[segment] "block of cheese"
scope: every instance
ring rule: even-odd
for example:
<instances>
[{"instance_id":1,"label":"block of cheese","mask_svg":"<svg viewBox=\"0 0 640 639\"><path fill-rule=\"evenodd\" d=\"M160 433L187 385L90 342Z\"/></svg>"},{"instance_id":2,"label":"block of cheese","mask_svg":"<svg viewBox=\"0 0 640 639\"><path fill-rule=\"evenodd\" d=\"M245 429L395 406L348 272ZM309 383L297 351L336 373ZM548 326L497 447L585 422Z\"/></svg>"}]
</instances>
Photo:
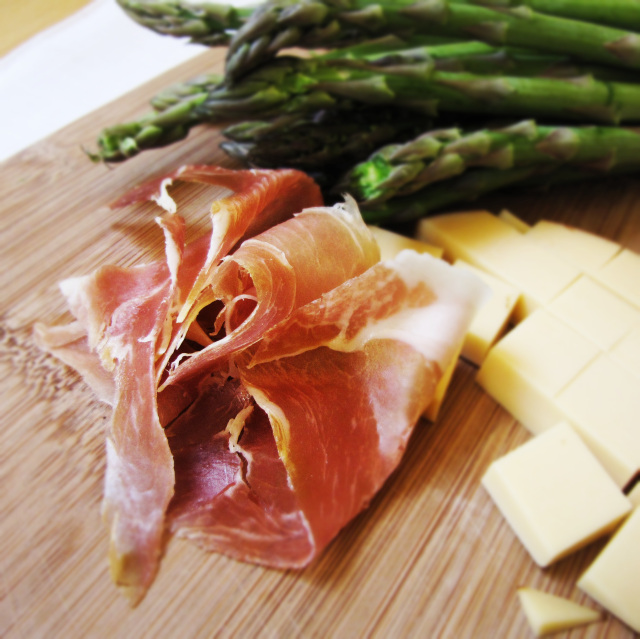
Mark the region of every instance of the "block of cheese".
<instances>
[{"instance_id":1,"label":"block of cheese","mask_svg":"<svg viewBox=\"0 0 640 639\"><path fill-rule=\"evenodd\" d=\"M508 210L504 209L497 216L504 221L509 224L514 228L521 233L525 233L531 228L530 225L525 222Z\"/></svg>"},{"instance_id":2,"label":"block of cheese","mask_svg":"<svg viewBox=\"0 0 640 639\"><path fill-rule=\"evenodd\" d=\"M538 636L553 633L602 620L602 613L591 608L581 605L562 597L531 588L523 587L518 589L518 595L521 606L534 633Z\"/></svg>"},{"instance_id":3,"label":"block of cheese","mask_svg":"<svg viewBox=\"0 0 640 639\"><path fill-rule=\"evenodd\" d=\"M433 399L422 416L432 422L436 421L447 391L458 363L459 358L462 345L461 343L455 356L452 360L448 367L444 372L435 389Z\"/></svg>"},{"instance_id":4,"label":"block of cheese","mask_svg":"<svg viewBox=\"0 0 640 639\"><path fill-rule=\"evenodd\" d=\"M559 257L496 216L481 211L466 213L448 214L423 219L418 226L418 238L443 247L445 258L449 260L461 259L505 281L519 289L522 293L514 313L515 320L519 321L541 306L545 306L580 275L580 270Z\"/></svg>"},{"instance_id":5,"label":"block of cheese","mask_svg":"<svg viewBox=\"0 0 640 639\"><path fill-rule=\"evenodd\" d=\"M638 633L640 632L640 508L637 507L579 579L577 586Z\"/></svg>"},{"instance_id":6,"label":"block of cheese","mask_svg":"<svg viewBox=\"0 0 640 639\"><path fill-rule=\"evenodd\" d=\"M381 260L392 259L402 250L407 249L411 249L421 253L428 253L437 258L441 258L443 254L443 249L439 247L375 226L368 226L374 236L380 248L381 254Z\"/></svg>"},{"instance_id":7,"label":"block of cheese","mask_svg":"<svg viewBox=\"0 0 640 639\"><path fill-rule=\"evenodd\" d=\"M487 284L491 292L491 296L476 314L467 332L461 353L465 359L477 365L481 364L484 360L488 351L505 332L509 323L520 294L516 288L489 274L461 260L455 260L454 267L465 269L474 273Z\"/></svg>"},{"instance_id":8,"label":"block of cheese","mask_svg":"<svg viewBox=\"0 0 640 639\"><path fill-rule=\"evenodd\" d=\"M546 305L579 277L580 271L562 260L553 253L541 248L529 240L527 235L518 234L517 238L493 250L484 257L489 272L518 288L522 293L514 313L514 318L519 321L531 314L536 309Z\"/></svg>"},{"instance_id":9,"label":"block of cheese","mask_svg":"<svg viewBox=\"0 0 640 639\"><path fill-rule=\"evenodd\" d=\"M540 220L531 227L526 233L529 238L554 251L563 259L585 272L592 273L598 270L613 258L621 249L620 245L613 241L583 230L551 221Z\"/></svg>"},{"instance_id":10,"label":"block of cheese","mask_svg":"<svg viewBox=\"0 0 640 639\"><path fill-rule=\"evenodd\" d=\"M482 479L482 483L513 530L537 564L544 567L580 548L612 530L631 509L631 504L608 475L575 431L566 423L560 423L492 463Z\"/></svg>"},{"instance_id":11,"label":"block of cheese","mask_svg":"<svg viewBox=\"0 0 640 639\"><path fill-rule=\"evenodd\" d=\"M640 385L637 378L631 375L608 354L602 353L585 367L558 395L557 404L620 487L623 487L640 472Z\"/></svg>"},{"instance_id":12,"label":"block of cheese","mask_svg":"<svg viewBox=\"0 0 640 639\"><path fill-rule=\"evenodd\" d=\"M599 349L591 342L577 333L563 322L545 310L538 310L514 328L490 350L476 376L476 380L482 388L534 434L540 433L563 419L563 411L557 407L555 397L599 354Z\"/></svg>"},{"instance_id":13,"label":"block of cheese","mask_svg":"<svg viewBox=\"0 0 640 639\"><path fill-rule=\"evenodd\" d=\"M634 328L614 345L610 352L612 358L619 364L627 369L631 373L640 379L640 324Z\"/></svg>"},{"instance_id":14,"label":"block of cheese","mask_svg":"<svg viewBox=\"0 0 640 639\"><path fill-rule=\"evenodd\" d=\"M640 507L640 481L638 481L630 490L627 495L628 498L635 507Z\"/></svg>"},{"instance_id":15,"label":"block of cheese","mask_svg":"<svg viewBox=\"0 0 640 639\"><path fill-rule=\"evenodd\" d=\"M443 247L444 257L447 261L453 262L457 259L462 259L476 266L484 267L476 261L481 260L482 256L494 250L496 246L503 245L521 234L511 226L488 211L473 211L461 213L446 214L424 218L417 226L417 240Z\"/></svg>"},{"instance_id":16,"label":"block of cheese","mask_svg":"<svg viewBox=\"0 0 640 639\"><path fill-rule=\"evenodd\" d=\"M601 282L625 299L640 308L640 255L628 249L624 249L618 253L595 273L595 277Z\"/></svg>"},{"instance_id":17,"label":"block of cheese","mask_svg":"<svg viewBox=\"0 0 640 639\"><path fill-rule=\"evenodd\" d=\"M635 326L640 326L640 311L606 287L587 275L582 275L549 304L547 308L567 324L595 343L603 350L608 350L612 347Z\"/></svg>"}]
</instances>

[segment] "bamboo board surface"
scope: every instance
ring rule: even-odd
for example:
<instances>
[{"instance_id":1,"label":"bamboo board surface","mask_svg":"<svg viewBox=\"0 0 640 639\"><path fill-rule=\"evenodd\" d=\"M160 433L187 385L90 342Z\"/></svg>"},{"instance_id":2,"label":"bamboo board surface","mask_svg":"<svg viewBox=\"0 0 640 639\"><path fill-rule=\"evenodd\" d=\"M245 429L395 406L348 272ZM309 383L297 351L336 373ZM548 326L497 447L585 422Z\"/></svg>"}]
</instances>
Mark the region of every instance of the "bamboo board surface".
<instances>
[{"instance_id":1,"label":"bamboo board surface","mask_svg":"<svg viewBox=\"0 0 640 639\"><path fill-rule=\"evenodd\" d=\"M97 402L75 373L36 349L31 336L33 322L59 323L70 319L56 285L62 278L86 273L105 263L127 265L159 256L163 238L153 222L153 208L111 211L104 206L136 183L187 162L209 162L234 166L217 147L216 130L202 128L174 147L146 153L113 168L89 163L80 147L91 145L102 127L145 113L148 98L167 84L222 65L223 52L214 49L46 139L0 165L2 290L0 353L2 424L0 432L0 636L21 638L238 637L416 637L495 638L532 636L517 601L516 587L527 584L588 604L574 582L602 545L601 541L545 570L536 568L479 483L490 462L528 439L525 431L474 383L474 368L461 361L437 423L419 423L402 464L367 510L349 524L314 564L301 572L269 570L206 553L181 540L170 541L157 578L145 600L133 611L110 583L107 565L107 536L100 517L107 408ZM640 186L631 178L559 188L547 193L503 194L474 204L496 212L505 206L529 223L541 218L559 220L600 233L640 252ZM603 622L558 636L632 638L633 632L609 616ZM203 200L202 215L188 221L200 229L206 221L207 207Z\"/></svg>"}]
</instances>

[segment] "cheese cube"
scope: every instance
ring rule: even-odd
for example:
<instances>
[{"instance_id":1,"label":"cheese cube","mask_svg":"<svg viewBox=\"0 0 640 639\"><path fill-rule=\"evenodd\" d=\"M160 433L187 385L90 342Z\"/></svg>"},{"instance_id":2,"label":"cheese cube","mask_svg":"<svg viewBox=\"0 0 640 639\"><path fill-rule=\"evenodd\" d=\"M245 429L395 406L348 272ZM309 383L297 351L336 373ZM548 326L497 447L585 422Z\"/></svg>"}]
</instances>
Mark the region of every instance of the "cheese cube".
<instances>
[{"instance_id":1,"label":"cheese cube","mask_svg":"<svg viewBox=\"0 0 640 639\"><path fill-rule=\"evenodd\" d=\"M614 257L620 250L620 245L613 241L583 230L567 226L556 222L541 220L532 226L526 233L529 238L554 251L565 260L583 271L590 273L598 270Z\"/></svg>"},{"instance_id":2,"label":"cheese cube","mask_svg":"<svg viewBox=\"0 0 640 639\"><path fill-rule=\"evenodd\" d=\"M617 254L595 274L598 280L610 288L616 293L637 307L640 307L640 255L628 249L624 249Z\"/></svg>"},{"instance_id":3,"label":"cheese cube","mask_svg":"<svg viewBox=\"0 0 640 639\"><path fill-rule=\"evenodd\" d=\"M521 233L525 233L531 228L530 225L525 222L506 209L504 209L499 213L498 217L510 225L514 228Z\"/></svg>"},{"instance_id":4,"label":"cheese cube","mask_svg":"<svg viewBox=\"0 0 640 639\"><path fill-rule=\"evenodd\" d=\"M487 211L473 211L469 212L446 214L425 218L417 226L417 236L419 240L442 247L444 251L444 258L452 263L457 259L462 259L477 266L483 267L475 261L484 254L491 252L498 246L520 235L514 228Z\"/></svg>"},{"instance_id":5,"label":"cheese cube","mask_svg":"<svg viewBox=\"0 0 640 639\"><path fill-rule=\"evenodd\" d=\"M640 325L634 328L617 343L610 351L611 357L619 364L625 368L640 380Z\"/></svg>"},{"instance_id":6,"label":"cheese cube","mask_svg":"<svg viewBox=\"0 0 640 639\"><path fill-rule=\"evenodd\" d=\"M527 234L520 233L514 227L488 212L471 212L443 215L423 220L418 227L418 238L443 247L445 259L453 261L461 259L497 277L519 289L522 295L516 307L514 317L518 322L542 305L551 301L580 275L580 270L564 261L529 238Z\"/></svg>"},{"instance_id":7,"label":"cheese cube","mask_svg":"<svg viewBox=\"0 0 640 639\"><path fill-rule=\"evenodd\" d=\"M534 434L540 433L563 419L563 411L556 406L555 397L573 379L598 355L599 351L593 343L578 334L560 320L546 311L540 309L513 329L490 350L476 377L476 381L499 403Z\"/></svg>"},{"instance_id":8,"label":"cheese cube","mask_svg":"<svg viewBox=\"0 0 640 639\"><path fill-rule=\"evenodd\" d=\"M636 508L578 581L578 586L590 596L634 630L640 632L640 508Z\"/></svg>"},{"instance_id":9,"label":"cheese cube","mask_svg":"<svg viewBox=\"0 0 640 639\"><path fill-rule=\"evenodd\" d=\"M640 311L611 291L588 276L584 275L579 278L566 289L547 306L549 310L583 335L594 342L602 349L608 350L636 325L640 325Z\"/></svg>"},{"instance_id":10,"label":"cheese cube","mask_svg":"<svg viewBox=\"0 0 640 639\"><path fill-rule=\"evenodd\" d=\"M603 353L596 358L560 392L557 398L558 407L564 412L566 419L571 422L619 486L624 487L640 470L640 385L637 378L631 375L608 355Z\"/></svg>"},{"instance_id":11,"label":"cheese cube","mask_svg":"<svg viewBox=\"0 0 640 639\"><path fill-rule=\"evenodd\" d=\"M462 342L448 367L443 374L435 389L433 398L423 415L423 417L432 422L436 421L438 415L457 365L459 360L460 351L462 347Z\"/></svg>"},{"instance_id":12,"label":"cheese cube","mask_svg":"<svg viewBox=\"0 0 640 639\"><path fill-rule=\"evenodd\" d=\"M516 238L496 247L489 253L482 256L485 269L521 290L522 295L515 309L514 318L519 322L538 308L545 306L580 276L580 271L529 240L527 235L518 234Z\"/></svg>"},{"instance_id":13,"label":"cheese cube","mask_svg":"<svg viewBox=\"0 0 640 639\"><path fill-rule=\"evenodd\" d=\"M428 253L437 258L441 258L443 254L443 249L439 247L375 226L368 226L380 248L381 254L381 260L393 259L401 250L410 249L420 253Z\"/></svg>"},{"instance_id":14,"label":"cheese cube","mask_svg":"<svg viewBox=\"0 0 640 639\"><path fill-rule=\"evenodd\" d=\"M638 481L627 494L628 499L630 500L632 504L636 507L640 506L640 481Z\"/></svg>"},{"instance_id":15,"label":"cheese cube","mask_svg":"<svg viewBox=\"0 0 640 639\"><path fill-rule=\"evenodd\" d=\"M481 481L505 518L536 563L544 567L578 549L610 531L631 509L631 505L572 428L562 422L492 463Z\"/></svg>"},{"instance_id":16,"label":"cheese cube","mask_svg":"<svg viewBox=\"0 0 640 639\"><path fill-rule=\"evenodd\" d=\"M520 603L532 629L537 636L561 631L601 620L602 616L600 612L555 595L530 588L518 588L518 595Z\"/></svg>"},{"instance_id":17,"label":"cheese cube","mask_svg":"<svg viewBox=\"0 0 640 639\"><path fill-rule=\"evenodd\" d=\"M462 260L458 260L454 263L455 267L465 269L474 273L487 284L491 292L491 297L477 312L467 332L462 349L462 357L478 366L483 362L489 350L505 332L520 294L516 288L489 274L468 264Z\"/></svg>"}]
</instances>

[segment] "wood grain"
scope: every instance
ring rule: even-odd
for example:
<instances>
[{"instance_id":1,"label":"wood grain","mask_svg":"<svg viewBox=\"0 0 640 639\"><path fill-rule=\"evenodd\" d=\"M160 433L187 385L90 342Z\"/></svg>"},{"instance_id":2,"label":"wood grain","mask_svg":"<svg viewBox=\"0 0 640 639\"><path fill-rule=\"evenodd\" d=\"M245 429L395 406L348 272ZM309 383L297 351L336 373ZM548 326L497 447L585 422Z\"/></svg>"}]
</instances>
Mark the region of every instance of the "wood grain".
<instances>
[{"instance_id":1,"label":"wood grain","mask_svg":"<svg viewBox=\"0 0 640 639\"><path fill-rule=\"evenodd\" d=\"M34 321L54 323L69 319L55 282L105 263L130 264L158 256L163 244L150 207L111 212L106 205L132 185L188 161L232 164L217 148L218 131L203 127L172 148L149 152L115 167L90 164L83 152L102 127L145 113L147 97L173 81L221 67L223 51L210 51L1 164L2 287L0 373L3 410L0 453L1 558L0 633L2 637L128 638L133 637L450 637L461 638L528 637L530 632L516 601L516 586L528 584L587 603L574 583L602 541L544 571L534 565L479 484L489 462L527 440L527 433L474 384L474 369L461 361L437 424L419 424L403 463L366 511L349 524L313 566L298 572L269 570L203 552L183 541L170 542L158 578L143 603L132 611L110 583L106 561L107 539L99 514L104 466L103 441L108 409L96 401L75 374L34 347L31 334ZM486 198L477 204L496 212L505 206L529 222L541 218L563 220L640 250L640 188L633 178L559 188L548 193L519 192ZM633 632L609 616L603 622L559 636L632 638ZM207 203L199 194L195 203L202 206L188 222L197 227L206 223Z\"/></svg>"}]
</instances>

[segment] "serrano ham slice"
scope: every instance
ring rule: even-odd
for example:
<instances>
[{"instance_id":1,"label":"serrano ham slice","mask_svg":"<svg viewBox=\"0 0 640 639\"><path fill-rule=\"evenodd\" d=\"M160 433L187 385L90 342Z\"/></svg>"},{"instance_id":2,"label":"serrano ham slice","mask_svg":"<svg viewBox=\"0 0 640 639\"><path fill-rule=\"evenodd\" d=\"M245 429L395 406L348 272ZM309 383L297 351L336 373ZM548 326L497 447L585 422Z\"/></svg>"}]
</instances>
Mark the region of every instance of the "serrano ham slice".
<instances>
[{"instance_id":1,"label":"serrano ham slice","mask_svg":"<svg viewBox=\"0 0 640 639\"><path fill-rule=\"evenodd\" d=\"M292 314L290 318L268 331L252 357L248 352L238 370L243 383L269 417L279 451L301 508L310 526L316 551L320 551L351 518L366 506L399 462L413 428L430 402L438 382L484 293L474 278L462 278L444 262L408 250L391 262L379 263L360 276L350 280Z\"/></svg>"},{"instance_id":2,"label":"serrano ham slice","mask_svg":"<svg viewBox=\"0 0 640 639\"><path fill-rule=\"evenodd\" d=\"M182 168L127 195L118 205L154 198L168 211L156 220L166 236L165 260L131 268L103 267L94 274L65 281L61 286L76 321L67 328L36 328L41 345L77 369L114 409L108 434L104 508L110 531L112 577L134 604L145 594L156 572L166 531L189 538L206 549L274 567L306 566L369 501L398 464L413 428L432 399L436 384L453 356L485 291L477 279L432 258L408 251L389 262L379 262L379 250L351 198L333 207L320 207L318 190L308 177L295 171L234 171L203 166ZM222 185L236 192L212 204L211 232L185 247L185 227L168 194L168 185L176 179Z\"/></svg>"},{"instance_id":3,"label":"serrano ham slice","mask_svg":"<svg viewBox=\"0 0 640 639\"><path fill-rule=\"evenodd\" d=\"M294 217L246 241L231 255L227 257L210 277L211 286L192 309L187 321L190 325L201 309L217 300L225 303L226 319L226 336L185 359L173 369L166 384L179 382L199 373L203 366L214 368L227 361L231 355L256 342L268 328L285 319L296 309L351 278L362 273L380 260L379 247L363 222L354 200L348 200L344 207L306 209ZM237 300L254 300L254 306L243 321L235 321L232 312Z\"/></svg>"},{"instance_id":4,"label":"serrano ham slice","mask_svg":"<svg viewBox=\"0 0 640 639\"><path fill-rule=\"evenodd\" d=\"M97 355L96 359L113 380L113 414L107 438L107 459L103 511L110 530L110 562L112 577L134 604L140 600L154 578L162 549L166 511L174 491L173 457L159 415L172 415L184 408L185 395L190 400L194 393L182 390L178 400L158 402L157 384L166 364L189 328L180 320L206 287L208 277L221 258L244 238L289 218L303 206L314 206L321 202L320 190L310 178L297 171L230 171L216 167L186 167L140 187L115 204L119 206L156 198L169 212L156 220L164 232L166 244L166 260L127 269L107 266L88 276L66 280L60 286L76 319L84 328L88 345ZM238 192L214 202L211 211L211 231L185 248L183 219L175 213L167 192L168 186L176 179L219 185ZM50 351L70 362L70 345L58 344ZM36 328L44 349L51 343L45 327ZM87 360L78 371L95 379L99 374L86 367Z\"/></svg>"}]
</instances>

